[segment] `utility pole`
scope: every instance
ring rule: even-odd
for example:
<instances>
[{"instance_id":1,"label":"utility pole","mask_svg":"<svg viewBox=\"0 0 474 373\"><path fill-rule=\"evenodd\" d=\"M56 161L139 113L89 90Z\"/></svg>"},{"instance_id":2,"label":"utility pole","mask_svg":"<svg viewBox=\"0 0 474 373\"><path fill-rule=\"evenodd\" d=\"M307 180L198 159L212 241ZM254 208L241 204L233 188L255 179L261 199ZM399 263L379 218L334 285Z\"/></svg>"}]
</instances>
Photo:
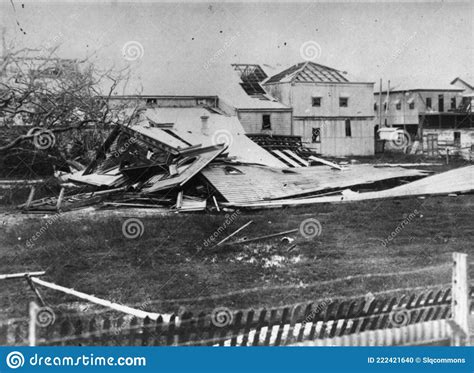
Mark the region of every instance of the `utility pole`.
<instances>
[{"instance_id":1,"label":"utility pole","mask_svg":"<svg viewBox=\"0 0 474 373\"><path fill-rule=\"evenodd\" d=\"M382 127L382 79L380 79L379 90L379 125L379 129L383 128Z\"/></svg>"}]
</instances>

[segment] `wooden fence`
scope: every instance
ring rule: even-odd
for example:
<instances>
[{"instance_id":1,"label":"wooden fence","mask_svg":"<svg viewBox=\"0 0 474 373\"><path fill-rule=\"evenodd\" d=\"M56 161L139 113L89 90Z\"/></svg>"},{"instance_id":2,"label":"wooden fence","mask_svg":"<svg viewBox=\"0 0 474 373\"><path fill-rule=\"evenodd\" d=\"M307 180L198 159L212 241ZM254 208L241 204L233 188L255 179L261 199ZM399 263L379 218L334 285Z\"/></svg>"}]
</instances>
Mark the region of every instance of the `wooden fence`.
<instances>
[{"instance_id":1,"label":"wooden fence","mask_svg":"<svg viewBox=\"0 0 474 373\"><path fill-rule=\"evenodd\" d=\"M147 346L192 345L271 346L299 344L306 341L327 340L337 338L344 340L349 336L378 330L403 328L412 325L451 318L451 288L439 288L427 291L407 293L401 296L365 298L343 301L331 300L315 303L311 302L282 308L237 311L223 315L224 319L217 322L211 313L200 313L196 315L188 312L179 316L172 316L170 322L163 322L160 316L157 320L143 319L110 313L95 315L80 314L72 315L65 313L57 315L55 322L47 327L37 327L36 344L41 345L134 345ZM24 320L0 326L0 336L8 334L7 340L0 340L0 344L27 344L28 336ZM446 339L446 334L440 333L440 339Z\"/></svg>"},{"instance_id":2,"label":"wooden fence","mask_svg":"<svg viewBox=\"0 0 474 373\"><path fill-rule=\"evenodd\" d=\"M30 319L9 320L5 323L0 323L0 345L70 345L191 346L196 345L249 346L318 345L457 345L469 343L469 320L474 312L474 288L468 284L466 254L454 253L453 285L433 287L429 289L405 289L402 294L394 296L383 295L360 298L331 299L268 309L230 311L224 307L210 312L193 313L189 312L173 316L165 321L160 315L156 320L144 319L114 311L100 312L81 312L77 313L54 311L55 321L46 327L38 327L36 305L30 308Z\"/></svg>"}]
</instances>

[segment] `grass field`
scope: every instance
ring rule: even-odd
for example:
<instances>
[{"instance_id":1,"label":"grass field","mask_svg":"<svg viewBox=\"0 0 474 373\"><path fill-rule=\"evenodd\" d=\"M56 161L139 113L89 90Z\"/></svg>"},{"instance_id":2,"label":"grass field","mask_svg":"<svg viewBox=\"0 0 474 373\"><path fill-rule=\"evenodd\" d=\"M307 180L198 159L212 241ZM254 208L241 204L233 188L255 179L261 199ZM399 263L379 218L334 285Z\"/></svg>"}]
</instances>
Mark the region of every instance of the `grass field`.
<instances>
[{"instance_id":1,"label":"grass field","mask_svg":"<svg viewBox=\"0 0 474 373\"><path fill-rule=\"evenodd\" d=\"M68 213L61 214L50 223L42 216L16 222L7 219L0 228L0 273L46 270L45 280L114 301L137 306L158 312L170 312L185 308L189 310L207 310L221 305L233 309L289 304L331 297L362 295L392 289L446 283L451 282L451 252L458 251L470 253L470 261L474 258L474 238L473 221L474 195L377 201L252 212L235 212L233 222L222 230L226 215L174 214L139 218L144 228L143 235L137 239L125 239L121 228L126 218L82 216L72 219ZM252 219L252 224L235 237L253 237L298 228L302 221L310 218L317 219L322 226L321 234L309 240L299 234L289 235L296 240L291 243L281 241L281 237L223 248L220 252L209 252L203 243L218 231L215 243ZM0 284L0 313L5 317L26 316L27 303L34 296L24 280L7 280ZM387 276L326 284L322 281L368 273L381 273ZM52 306L75 299L47 290L42 291L45 299ZM259 290L218 297L223 294L251 288ZM418 270L422 272L401 276L389 273ZM393 232L398 232L386 246L381 243ZM204 302L188 298L204 297ZM443 264L448 266L431 268Z\"/></svg>"}]
</instances>

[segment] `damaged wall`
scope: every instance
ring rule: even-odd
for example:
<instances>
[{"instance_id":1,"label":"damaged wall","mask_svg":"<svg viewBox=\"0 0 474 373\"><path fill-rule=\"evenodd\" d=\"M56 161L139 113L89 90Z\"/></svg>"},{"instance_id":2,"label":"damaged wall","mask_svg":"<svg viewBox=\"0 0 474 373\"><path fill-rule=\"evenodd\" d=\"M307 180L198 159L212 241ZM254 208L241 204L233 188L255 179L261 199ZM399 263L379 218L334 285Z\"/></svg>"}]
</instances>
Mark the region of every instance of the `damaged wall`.
<instances>
[{"instance_id":1,"label":"damaged wall","mask_svg":"<svg viewBox=\"0 0 474 373\"><path fill-rule=\"evenodd\" d=\"M301 136L304 146L313 150L325 156L344 156L367 155L373 155L375 150L374 137L374 123L372 118L352 118L348 119L338 118L327 118L323 119L313 118L294 118L294 132L296 136ZM313 129L319 129L319 137L313 136ZM350 127L350 131L346 132L346 127Z\"/></svg>"},{"instance_id":2,"label":"damaged wall","mask_svg":"<svg viewBox=\"0 0 474 373\"><path fill-rule=\"evenodd\" d=\"M237 115L240 122L245 129L246 133L255 134L265 131L264 124L264 115L269 116L269 119L272 133L276 135L292 135L292 115L291 111L270 111L254 110L248 109L250 110L238 110Z\"/></svg>"}]
</instances>

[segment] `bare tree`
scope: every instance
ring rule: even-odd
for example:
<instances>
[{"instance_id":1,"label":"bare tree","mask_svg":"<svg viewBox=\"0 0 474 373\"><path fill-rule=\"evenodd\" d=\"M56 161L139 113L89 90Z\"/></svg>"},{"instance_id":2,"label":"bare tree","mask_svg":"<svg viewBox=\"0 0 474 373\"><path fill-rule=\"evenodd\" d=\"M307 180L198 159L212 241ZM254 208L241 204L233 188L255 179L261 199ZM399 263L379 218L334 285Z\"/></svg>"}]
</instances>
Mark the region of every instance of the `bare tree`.
<instances>
[{"instance_id":1,"label":"bare tree","mask_svg":"<svg viewBox=\"0 0 474 373\"><path fill-rule=\"evenodd\" d=\"M84 128L92 124L108 125L117 123L118 119L117 113L124 108L116 105L111 106L109 100L119 84L123 84L128 78L128 70L100 69L86 59L81 61L60 58L56 57L56 48L48 52L29 49L24 49L17 51L7 51L0 59L0 121L5 126L9 126L19 121L31 126L32 130L27 133L10 140L7 144L0 146L0 153L8 151L19 146L27 140L33 140L46 131L50 134Z\"/></svg>"}]
</instances>

